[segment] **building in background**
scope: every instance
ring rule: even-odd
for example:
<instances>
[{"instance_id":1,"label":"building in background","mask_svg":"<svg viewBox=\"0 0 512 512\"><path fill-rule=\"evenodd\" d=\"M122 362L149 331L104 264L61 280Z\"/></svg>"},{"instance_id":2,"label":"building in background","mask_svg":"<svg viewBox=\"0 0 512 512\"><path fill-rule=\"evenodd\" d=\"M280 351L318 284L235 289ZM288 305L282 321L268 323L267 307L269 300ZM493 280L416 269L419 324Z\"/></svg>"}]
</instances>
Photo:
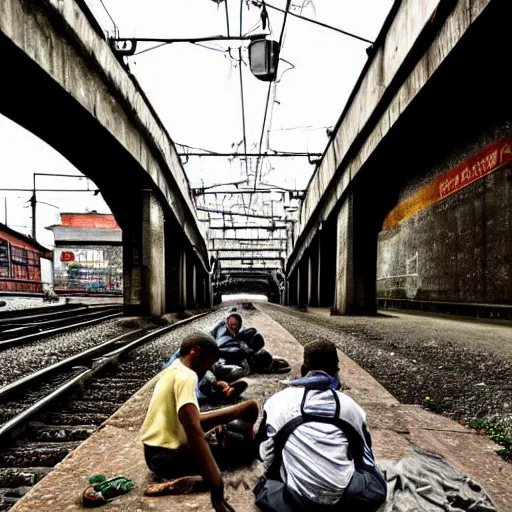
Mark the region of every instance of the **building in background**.
<instances>
[{"instance_id":1,"label":"building in background","mask_svg":"<svg viewBox=\"0 0 512 512\"><path fill-rule=\"evenodd\" d=\"M61 213L61 225L51 226L47 228L53 231L55 247L54 252L54 286L57 293L77 292L86 293L101 293L118 294L122 293L123 266L122 259L122 232L112 214L84 213Z\"/></svg>"},{"instance_id":2,"label":"building in background","mask_svg":"<svg viewBox=\"0 0 512 512\"><path fill-rule=\"evenodd\" d=\"M42 294L44 290L51 287L51 282L43 283L41 270L42 260L47 260L50 266L53 257L52 252L29 237L18 232L0 223L0 293L18 294Z\"/></svg>"}]
</instances>

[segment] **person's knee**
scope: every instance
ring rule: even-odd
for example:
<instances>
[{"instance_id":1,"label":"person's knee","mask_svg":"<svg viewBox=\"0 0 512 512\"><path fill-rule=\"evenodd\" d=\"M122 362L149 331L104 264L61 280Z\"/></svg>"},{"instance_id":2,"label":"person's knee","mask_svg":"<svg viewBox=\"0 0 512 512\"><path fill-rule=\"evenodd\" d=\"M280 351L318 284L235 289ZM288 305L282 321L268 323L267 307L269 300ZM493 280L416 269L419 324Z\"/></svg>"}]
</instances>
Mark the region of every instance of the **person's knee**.
<instances>
[{"instance_id":1,"label":"person's knee","mask_svg":"<svg viewBox=\"0 0 512 512\"><path fill-rule=\"evenodd\" d=\"M241 418L246 422L254 424L258 418L259 414L259 406L257 401L253 400L242 402L241 406L242 410L241 411Z\"/></svg>"},{"instance_id":2,"label":"person's knee","mask_svg":"<svg viewBox=\"0 0 512 512\"><path fill-rule=\"evenodd\" d=\"M259 333L256 333L253 338L251 342L250 347L255 351L257 351L263 348L265 344L263 336Z\"/></svg>"}]
</instances>

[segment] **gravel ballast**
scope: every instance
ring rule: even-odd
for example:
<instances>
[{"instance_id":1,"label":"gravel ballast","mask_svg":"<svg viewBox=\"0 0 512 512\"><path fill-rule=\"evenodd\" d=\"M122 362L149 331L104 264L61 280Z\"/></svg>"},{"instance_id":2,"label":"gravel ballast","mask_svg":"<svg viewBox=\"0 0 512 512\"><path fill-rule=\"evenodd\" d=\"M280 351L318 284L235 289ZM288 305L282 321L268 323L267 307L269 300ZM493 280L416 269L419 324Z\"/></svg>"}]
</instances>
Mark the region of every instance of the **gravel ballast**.
<instances>
[{"instance_id":1,"label":"gravel ballast","mask_svg":"<svg viewBox=\"0 0 512 512\"><path fill-rule=\"evenodd\" d=\"M113 319L95 325L77 329L39 341L35 341L19 347L13 347L0 352L1 363L0 368L0 386L3 386L24 376L107 341L131 329L124 328L119 325L119 320Z\"/></svg>"}]
</instances>

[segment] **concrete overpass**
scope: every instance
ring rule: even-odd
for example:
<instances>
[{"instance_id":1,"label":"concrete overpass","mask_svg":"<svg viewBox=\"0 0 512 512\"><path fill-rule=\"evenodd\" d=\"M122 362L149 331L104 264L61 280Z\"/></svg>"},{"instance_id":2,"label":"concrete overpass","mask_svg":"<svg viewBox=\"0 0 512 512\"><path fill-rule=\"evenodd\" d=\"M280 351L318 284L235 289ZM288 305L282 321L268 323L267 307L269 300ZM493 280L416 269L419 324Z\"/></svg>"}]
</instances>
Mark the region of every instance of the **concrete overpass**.
<instances>
[{"instance_id":1,"label":"concrete overpass","mask_svg":"<svg viewBox=\"0 0 512 512\"><path fill-rule=\"evenodd\" d=\"M312 177L301 208L298 235L287 263L287 303L332 306L339 314L376 312L377 296L406 300L496 304L512 304L512 169L509 163L512 107L510 99L511 81L508 69L512 2L501 0L396 0L374 46L369 51L369 58L323 156Z\"/></svg>"},{"instance_id":2,"label":"concrete overpass","mask_svg":"<svg viewBox=\"0 0 512 512\"><path fill-rule=\"evenodd\" d=\"M0 47L2 58L2 78L0 82L0 112L48 143L97 184L123 231L125 308L127 313L140 313L156 315L189 307L209 305L211 299L210 266L205 239L199 226L188 182L172 141L135 79L128 70L115 56L85 4L77 0L3 0L0 4Z\"/></svg>"}]
</instances>

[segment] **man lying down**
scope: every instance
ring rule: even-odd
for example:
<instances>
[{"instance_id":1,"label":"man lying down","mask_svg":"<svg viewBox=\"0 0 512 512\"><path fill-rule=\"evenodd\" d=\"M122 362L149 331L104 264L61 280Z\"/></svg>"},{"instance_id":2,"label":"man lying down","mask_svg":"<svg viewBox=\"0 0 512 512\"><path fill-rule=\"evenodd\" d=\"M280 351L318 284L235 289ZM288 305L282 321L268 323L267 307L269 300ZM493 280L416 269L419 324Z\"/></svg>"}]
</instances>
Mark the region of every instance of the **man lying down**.
<instances>
[{"instance_id":1,"label":"man lying down","mask_svg":"<svg viewBox=\"0 0 512 512\"><path fill-rule=\"evenodd\" d=\"M283 374L291 371L289 364L282 358L274 357L264 348L265 342L262 334L252 327L242 329L243 321L241 315L235 312L231 311L229 315L212 329L210 333L215 339L220 352L219 358L205 373L199 381L196 393L201 404L207 403L214 405L236 401L249 385L243 378L252 374L268 374L272 373ZM171 365L180 355L179 350L164 364L164 369Z\"/></svg>"}]
</instances>

